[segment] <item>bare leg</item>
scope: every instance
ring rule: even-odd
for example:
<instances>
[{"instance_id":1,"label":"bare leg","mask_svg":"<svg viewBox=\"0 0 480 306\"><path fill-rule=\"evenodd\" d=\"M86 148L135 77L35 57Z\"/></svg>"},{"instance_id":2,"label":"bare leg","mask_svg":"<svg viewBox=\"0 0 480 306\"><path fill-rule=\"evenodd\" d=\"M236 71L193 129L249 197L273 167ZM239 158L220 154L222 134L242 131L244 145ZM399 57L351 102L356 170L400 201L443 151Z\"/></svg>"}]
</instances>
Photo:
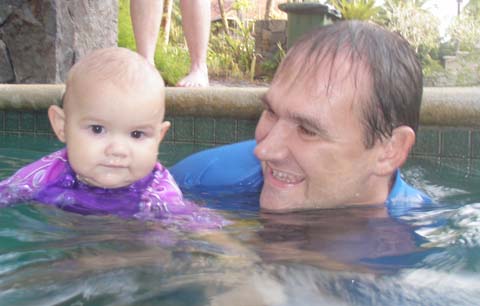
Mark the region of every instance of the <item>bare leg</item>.
<instances>
[{"instance_id":1,"label":"bare leg","mask_svg":"<svg viewBox=\"0 0 480 306\"><path fill-rule=\"evenodd\" d=\"M205 87L209 85L208 70L206 61L208 44L210 29L210 0L180 0L180 5L182 16L182 26L186 39L191 61L190 73L178 83L177 86L186 87Z\"/></svg>"},{"instance_id":2,"label":"bare leg","mask_svg":"<svg viewBox=\"0 0 480 306\"><path fill-rule=\"evenodd\" d=\"M154 58L156 46L158 38L160 25L163 12L163 0L130 0L130 12L136 44L137 52L146 58L151 63L154 65Z\"/></svg>"}]
</instances>

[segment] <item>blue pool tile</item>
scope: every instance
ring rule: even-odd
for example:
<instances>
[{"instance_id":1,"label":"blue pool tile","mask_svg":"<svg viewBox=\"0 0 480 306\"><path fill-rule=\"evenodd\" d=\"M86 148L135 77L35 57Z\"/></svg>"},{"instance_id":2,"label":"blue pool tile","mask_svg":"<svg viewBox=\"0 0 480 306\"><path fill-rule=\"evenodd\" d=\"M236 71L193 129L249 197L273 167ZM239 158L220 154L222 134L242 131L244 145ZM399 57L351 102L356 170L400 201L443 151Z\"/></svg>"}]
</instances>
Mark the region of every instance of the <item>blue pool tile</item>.
<instances>
[{"instance_id":1,"label":"blue pool tile","mask_svg":"<svg viewBox=\"0 0 480 306\"><path fill-rule=\"evenodd\" d=\"M450 129L442 130L441 135L442 139L441 144L441 151L440 153L442 157L457 157L466 158L470 157L470 151L469 130L465 129Z\"/></svg>"},{"instance_id":2,"label":"blue pool tile","mask_svg":"<svg viewBox=\"0 0 480 306\"><path fill-rule=\"evenodd\" d=\"M194 141L194 118L192 117L177 117L179 118L175 118L175 122L174 137L175 141L192 142Z\"/></svg>"},{"instance_id":3,"label":"blue pool tile","mask_svg":"<svg viewBox=\"0 0 480 306\"><path fill-rule=\"evenodd\" d=\"M470 173L473 175L480 176L480 159L471 159L470 169Z\"/></svg>"},{"instance_id":4,"label":"blue pool tile","mask_svg":"<svg viewBox=\"0 0 480 306\"><path fill-rule=\"evenodd\" d=\"M416 142L412 152L415 154L431 156L438 156L440 151L439 130L436 128L424 127L426 128L420 128L417 133L416 138Z\"/></svg>"},{"instance_id":5,"label":"blue pool tile","mask_svg":"<svg viewBox=\"0 0 480 306\"><path fill-rule=\"evenodd\" d=\"M214 143L214 136L215 119L211 118L195 118L194 123L194 138L196 143Z\"/></svg>"},{"instance_id":6,"label":"blue pool tile","mask_svg":"<svg viewBox=\"0 0 480 306\"><path fill-rule=\"evenodd\" d=\"M36 112L35 115L35 128L36 132L51 133L53 133L48 118L46 110L45 112Z\"/></svg>"},{"instance_id":7,"label":"blue pool tile","mask_svg":"<svg viewBox=\"0 0 480 306\"><path fill-rule=\"evenodd\" d=\"M471 139L472 137L472 150L471 154L472 158L480 158L480 131L473 131L472 134Z\"/></svg>"},{"instance_id":8,"label":"blue pool tile","mask_svg":"<svg viewBox=\"0 0 480 306\"><path fill-rule=\"evenodd\" d=\"M0 111L0 131L5 131L5 111Z\"/></svg>"},{"instance_id":9,"label":"blue pool tile","mask_svg":"<svg viewBox=\"0 0 480 306\"><path fill-rule=\"evenodd\" d=\"M215 143L218 144L226 144L236 142L236 137L237 121L232 119L216 119L215 126Z\"/></svg>"},{"instance_id":10,"label":"blue pool tile","mask_svg":"<svg viewBox=\"0 0 480 306\"><path fill-rule=\"evenodd\" d=\"M241 141L246 140L253 139L254 137L256 125L256 120L238 120L237 127L237 141Z\"/></svg>"},{"instance_id":11,"label":"blue pool tile","mask_svg":"<svg viewBox=\"0 0 480 306\"><path fill-rule=\"evenodd\" d=\"M17 131L19 130L20 114L19 112L11 111L7 111L5 115L5 131Z\"/></svg>"},{"instance_id":12,"label":"blue pool tile","mask_svg":"<svg viewBox=\"0 0 480 306\"><path fill-rule=\"evenodd\" d=\"M23 132L32 132L32 134L35 130L35 117L34 113L30 112L22 112L21 115L20 121L19 130Z\"/></svg>"}]
</instances>

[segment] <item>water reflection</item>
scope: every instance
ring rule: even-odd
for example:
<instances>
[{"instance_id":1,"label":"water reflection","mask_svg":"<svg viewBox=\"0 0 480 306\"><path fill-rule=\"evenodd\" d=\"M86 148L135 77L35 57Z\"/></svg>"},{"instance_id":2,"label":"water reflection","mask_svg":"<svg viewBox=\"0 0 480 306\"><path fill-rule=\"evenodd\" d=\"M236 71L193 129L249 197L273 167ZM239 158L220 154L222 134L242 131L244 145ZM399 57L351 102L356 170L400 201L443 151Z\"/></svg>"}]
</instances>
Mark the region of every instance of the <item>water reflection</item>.
<instances>
[{"instance_id":1,"label":"water reflection","mask_svg":"<svg viewBox=\"0 0 480 306\"><path fill-rule=\"evenodd\" d=\"M255 242L263 258L272 262L280 261L309 263L330 269L351 269L364 271L368 269L384 269L388 267L380 264L375 268L372 264L374 259L387 256L397 256L419 251L419 247L416 244L412 227L400 221L390 218L384 206L353 207L338 209L332 209L283 214L274 214L262 213L259 220L263 227L258 233L259 239Z\"/></svg>"}]
</instances>

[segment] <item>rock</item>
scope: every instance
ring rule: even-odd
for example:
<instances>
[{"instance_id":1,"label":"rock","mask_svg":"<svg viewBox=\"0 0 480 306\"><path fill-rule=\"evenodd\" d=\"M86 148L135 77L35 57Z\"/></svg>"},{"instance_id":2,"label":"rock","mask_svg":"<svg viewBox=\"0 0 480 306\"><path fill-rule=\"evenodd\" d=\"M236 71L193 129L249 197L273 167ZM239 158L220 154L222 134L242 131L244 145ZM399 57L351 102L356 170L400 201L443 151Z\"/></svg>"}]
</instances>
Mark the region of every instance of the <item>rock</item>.
<instances>
[{"instance_id":1,"label":"rock","mask_svg":"<svg viewBox=\"0 0 480 306\"><path fill-rule=\"evenodd\" d=\"M0 19L5 20L0 25L0 37L6 45L14 73L14 83L63 83L71 66L90 50L105 47L116 46L117 32L118 0L91 1L83 0L58 1L53 0L8 0L0 5ZM3 77L0 82L4 82Z\"/></svg>"},{"instance_id":2,"label":"rock","mask_svg":"<svg viewBox=\"0 0 480 306\"><path fill-rule=\"evenodd\" d=\"M1 40L0 41L0 83L10 83L14 81L14 74L12 69L12 65L9 58L5 43Z\"/></svg>"}]
</instances>

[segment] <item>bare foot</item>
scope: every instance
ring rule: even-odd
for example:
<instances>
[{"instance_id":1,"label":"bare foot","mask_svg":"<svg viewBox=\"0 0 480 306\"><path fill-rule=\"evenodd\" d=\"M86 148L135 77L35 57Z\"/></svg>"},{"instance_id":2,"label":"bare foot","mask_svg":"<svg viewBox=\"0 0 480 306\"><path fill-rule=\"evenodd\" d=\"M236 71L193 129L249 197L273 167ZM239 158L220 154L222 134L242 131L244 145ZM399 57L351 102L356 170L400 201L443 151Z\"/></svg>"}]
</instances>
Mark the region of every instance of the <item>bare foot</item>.
<instances>
[{"instance_id":1,"label":"bare foot","mask_svg":"<svg viewBox=\"0 0 480 306\"><path fill-rule=\"evenodd\" d=\"M177 83L176 87L208 87L209 85L208 70L204 69L198 69L196 70L191 70L189 74Z\"/></svg>"}]
</instances>

